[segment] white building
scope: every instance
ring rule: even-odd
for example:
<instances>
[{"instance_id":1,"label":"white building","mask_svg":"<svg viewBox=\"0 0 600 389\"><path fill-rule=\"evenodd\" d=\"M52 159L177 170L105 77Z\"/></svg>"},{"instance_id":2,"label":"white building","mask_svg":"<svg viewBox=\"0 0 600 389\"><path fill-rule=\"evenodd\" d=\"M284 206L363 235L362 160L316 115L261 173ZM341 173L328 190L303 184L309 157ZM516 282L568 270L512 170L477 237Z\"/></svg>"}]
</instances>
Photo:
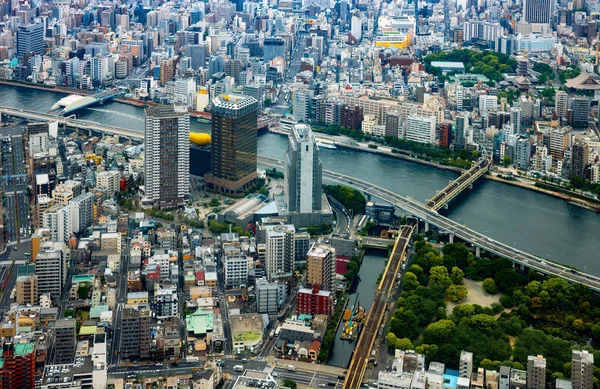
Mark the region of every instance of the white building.
<instances>
[{"instance_id":1,"label":"white building","mask_svg":"<svg viewBox=\"0 0 600 389\"><path fill-rule=\"evenodd\" d=\"M71 257L70 249L62 242L42 242L38 253L35 259L35 272L38 278L38 296L49 292L54 300L60 297L66 281L68 271L68 267Z\"/></svg>"},{"instance_id":2,"label":"white building","mask_svg":"<svg viewBox=\"0 0 600 389\"><path fill-rule=\"evenodd\" d=\"M292 225L274 225L266 227L266 248L265 252L266 272L267 280L272 282L280 280L284 281L279 284L284 284L291 280L292 274L294 267L295 243L295 227Z\"/></svg>"},{"instance_id":3,"label":"white building","mask_svg":"<svg viewBox=\"0 0 600 389\"><path fill-rule=\"evenodd\" d=\"M248 274L249 276L248 258L243 254L239 254L237 255L232 255L225 257L224 261L225 273L225 287L228 289L235 288L239 288L243 286L248 286Z\"/></svg>"},{"instance_id":4,"label":"white building","mask_svg":"<svg viewBox=\"0 0 600 389\"><path fill-rule=\"evenodd\" d=\"M361 14L356 14L351 17L351 34L355 37L357 41L360 41L362 37L362 19L360 15Z\"/></svg>"},{"instance_id":5,"label":"white building","mask_svg":"<svg viewBox=\"0 0 600 389\"><path fill-rule=\"evenodd\" d=\"M96 174L96 187L101 187L106 188L107 192L110 196L114 196L120 189L120 180L121 176L119 172L115 170L111 170L107 171L103 171Z\"/></svg>"},{"instance_id":6,"label":"white building","mask_svg":"<svg viewBox=\"0 0 600 389\"><path fill-rule=\"evenodd\" d=\"M303 124L297 124L292 127L288 142L288 149L284 156L285 170L284 174L285 200L289 211L293 212L308 213L321 209L322 201L322 166L320 158L320 151L310 126Z\"/></svg>"},{"instance_id":7,"label":"white building","mask_svg":"<svg viewBox=\"0 0 600 389\"><path fill-rule=\"evenodd\" d=\"M177 291L174 289L160 289L155 292L154 299L154 310L158 319L162 319L172 317L177 317L179 313L179 305L177 295Z\"/></svg>"},{"instance_id":8,"label":"white building","mask_svg":"<svg viewBox=\"0 0 600 389\"><path fill-rule=\"evenodd\" d=\"M257 312L260 313L273 314L277 314L279 307L281 303L279 294L280 290L279 285L275 282L268 282L265 278L261 278L256 281L256 294Z\"/></svg>"},{"instance_id":9,"label":"white building","mask_svg":"<svg viewBox=\"0 0 600 389\"><path fill-rule=\"evenodd\" d=\"M145 134L145 190L146 196L142 203L156 205L162 208L167 208L183 205L185 197L189 194L189 139L190 119L186 106L175 106L171 107L155 106L146 109ZM164 150L170 150L166 154Z\"/></svg>"},{"instance_id":10,"label":"white building","mask_svg":"<svg viewBox=\"0 0 600 389\"><path fill-rule=\"evenodd\" d=\"M92 225L93 221L93 210L95 199L95 194L88 192L75 197L70 201L69 206L71 208L72 228L73 232L79 233L84 231L84 230Z\"/></svg>"},{"instance_id":11,"label":"white building","mask_svg":"<svg viewBox=\"0 0 600 389\"><path fill-rule=\"evenodd\" d=\"M422 117L413 115L409 115L407 119L406 124L406 132L405 139L421 143L426 143L433 144L435 141L435 117Z\"/></svg>"},{"instance_id":12,"label":"white building","mask_svg":"<svg viewBox=\"0 0 600 389\"><path fill-rule=\"evenodd\" d=\"M497 106L498 104L497 100L497 96L487 95L480 95L479 98L479 109L481 113L488 112L488 111L497 110Z\"/></svg>"},{"instance_id":13,"label":"white building","mask_svg":"<svg viewBox=\"0 0 600 389\"><path fill-rule=\"evenodd\" d=\"M48 229L50 232L50 240L63 242L68 240L73 231L71 209L68 205L54 205L45 211L42 216L42 227Z\"/></svg>"}]
</instances>

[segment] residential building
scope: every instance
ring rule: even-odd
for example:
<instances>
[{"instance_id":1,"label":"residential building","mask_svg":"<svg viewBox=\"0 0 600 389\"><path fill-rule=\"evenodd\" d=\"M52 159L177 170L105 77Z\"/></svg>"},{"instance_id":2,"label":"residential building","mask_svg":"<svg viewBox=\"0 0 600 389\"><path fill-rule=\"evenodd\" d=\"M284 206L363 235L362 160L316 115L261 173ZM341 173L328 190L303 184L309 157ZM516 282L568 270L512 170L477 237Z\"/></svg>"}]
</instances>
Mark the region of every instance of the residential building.
<instances>
[{"instance_id":1,"label":"residential building","mask_svg":"<svg viewBox=\"0 0 600 389\"><path fill-rule=\"evenodd\" d=\"M244 287L248 287L249 265L249 261L247 256L238 252L231 255L227 255L224 259L225 281L225 287L228 289Z\"/></svg>"},{"instance_id":2,"label":"residential building","mask_svg":"<svg viewBox=\"0 0 600 389\"><path fill-rule=\"evenodd\" d=\"M162 208L169 208L183 205L185 199L189 193L189 139L190 119L186 106L176 105L172 106L153 106L145 109L145 198L141 201L153 204Z\"/></svg>"},{"instance_id":3,"label":"residential building","mask_svg":"<svg viewBox=\"0 0 600 389\"><path fill-rule=\"evenodd\" d=\"M72 363L74 362L76 347L76 319L61 319L54 323L54 363L59 364Z\"/></svg>"},{"instance_id":4,"label":"residential building","mask_svg":"<svg viewBox=\"0 0 600 389\"><path fill-rule=\"evenodd\" d=\"M512 107L510 110L510 120L513 127L513 132L517 134L518 134L522 133L522 111L520 107ZM525 130L524 126L523 130Z\"/></svg>"},{"instance_id":5,"label":"residential building","mask_svg":"<svg viewBox=\"0 0 600 389\"><path fill-rule=\"evenodd\" d=\"M303 124L295 124L292 127L288 142L288 149L284 156L285 170L284 176L285 200L290 212L310 213L321 209L322 199L322 164L320 158L320 152L310 126Z\"/></svg>"},{"instance_id":6,"label":"residential building","mask_svg":"<svg viewBox=\"0 0 600 389\"><path fill-rule=\"evenodd\" d=\"M435 118L431 117L423 117L411 115L407 117L406 126L406 130L405 139L416 142L430 144L434 144L435 140Z\"/></svg>"},{"instance_id":7,"label":"residential building","mask_svg":"<svg viewBox=\"0 0 600 389\"><path fill-rule=\"evenodd\" d=\"M38 278L38 296L44 294L51 294L53 299L58 299L61 295L66 281L71 255L70 250L63 242L41 242L40 247L35 260L35 273Z\"/></svg>"},{"instance_id":8,"label":"residential building","mask_svg":"<svg viewBox=\"0 0 600 389\"><path fill-rule=\"evenodd\" d=\"M305 288L299 289L297 294L296 313L299 314L307 314L312 315L323 314L328 315L331 313L332 305L332 296L330 291L320 290L319 285L315 284L311 289Z\"/></svg>"},{"instance_id":9,"label":"residential building","mask_svg":"<svg viewBox=\"0 0 600 389\"><path fill-rule=\"evenodd\" d=\"M257 312L260 313L272 315L277 314L280 306L280 294L279 296L280 289L277 283L267 281L266 278L261 278L256 280L256 296Z\"/></svg>"},{"instance_id":10,"label":"residential building","mask_svg":"<svg viewBox=\"0 0 600 389\"><path fill-rule=\"evenodd\" d=\"M109 170L107 171L103 171L96 174L96 188L105 188L108 195L111 199L120 189L120 183L121 175L119 171L113 170Z\"/></svg>"},{"instance_id":11,"label":"residential building","mask_svg":"<svg viewBox=\"0 0 600 389\"><path fill-rule=\"evenodd\" d=\"M44 54L45 49L44 36L44 24L40 23L21 25L17 27L16 40L17 51L16 54L19 59L23 58L25 55L33 53L36 54Z\"/></svg>"},{"instance_id":12,"label":"residential building","mask_svg":"<svg viewBox=\"0 0 600 389\"><path fill-rule=\"evenodd\" d=\"M306 283L308 287L319 285L320 289L331 291L332 289L332 279L333 267L335 263L335 249L329 245L317 243L314 243L307 254L307 260Z\"/></svg>"},{"instance_id":13,"label":"residential building","mask_svg":"<svg viewBox=\"0 0 600 389\"><path fill-rule=\"evenodd\" d=\"M555 112L558 118L561 119L565 118L568 108L568 93L562 90L558 89L555 93Z\"/></svg>"},{"instance_id":14,"label":"residential building","mask_svg":"<svg viewBox=\"0 0 600 389\"><path fill-rule=\"evenodd\" d=\"M19 343L5 342L2 347L2 355L0 358L0 377L2 389L33 389L36 387L35 382L35 376L36 348L34 343Z\"/></svg>"},{"instance_id":15,"label":"residential building","mask_svg":"<svg viewBox=\"0 0 600 389\"><path fill-rule=\"evenodd\" d=\"M489 95L480 95L479 98L479 111L483 113L486 112L490 111L497 110L497 102L498 104L497 96Z\"/></svg>"},{"instance_id":16,"label":"residential building","mask_svg":"<svg viewBox=\"0 0 600 389\"><path fill-rule=\"evenodd\" d=\"M449 123L443 123L438 126L437 136L438 138L438 143L440 147L445 147L445 148L449 147L452 143L452 125Z\"/></svg>"},{"instance_id":17,"label":"residential building","mask_svg":"<svg viewBox=\"0 0 600 389\"><path fill-rule=\"evenodd\" d=\"M212 100L212 135L211 139L212 153L212 162L211 173L205 174L204 179L209 190L231 194L240 194L257 183L257 123L258 101L253 97L238 95L220 95Z\"/></svg>"},{"instance_id":18,"label":"residential building","mask_svg":"<svg viewBox=\"0 0 600 389\"><path fill-rule=\"evenodd\" d=\"M68 241L70 235L73 231L72 226L72 222L71 207L68 205L64 205L56 204L47 209L42 216L41 225L44 228L48 229L50 233L50 239L53 241Z\"/></svg>"},{"instance_id":19,"label":"residential building","mask_svg":"<svg viewBox=\"0 0 600 389\"><path fill-rule=\"evenodd\" d=\"M589 147L586 141L580 140L576 140L573 144L571 148L571 159L570 164L571 168L570 173L570 177L580 177L584 178L585 174L589 161Z\"/></svg>"},{"instance_id":20,"label":"residential building","mask_svg":"<svg viewBox=\"0 0 600 389\"><path fill-rule=\"evenodd\" d=\"M265 261L265 268L267 280L271 282L280 281L280 285L286 285L291 279L294 267L295 245L295 227L292 225L271 225L266 227L265 244L266 244Z\"/></svg>"},{"instance_id":21,"label":"residential building","mask_svg":"<svg viewBox=\"0 0 600 389\"><path fill-rule=\"evenodd\" d=\"M73 232L80 233L84 231L92 225L94 218L93 211L96 197L93 192L86 192L75 197L70 201L69 206L71 208L72 228Z\"/></svg>"},{"instance_id":22,"label":"residential building","mask_svg":"<svg viewBox=\"0 0 600 389\"><path fill-rule=\"evenodd\" d=\"M179 304L177 296L177 291L174 289L160 289L155 292L154 297L154 311L156 314L156 318L161 319L172 317L177 317L179 313Z\"/></svg>"},{"instance_id":23,"label":"residential building","mask_svg":"<svg viewBox=\"0 0 600 389\"><path fill-rule=\"evenodd\" d=\"M151 313L148 307L140 307L136 308L127 306L123 310L121 320L121 333L119 349L120 356L122 361L133 361L141 359L147 359L150 354L150 325Z\"/></svg>"},{"instance_id":24,"label":"residential building","mask_svg":"<svg viewBox=\"0 0 600 389\"><path fill-rule=\"evenodd\" d=\"M527 389L545 389L546 379L546 359L541 355L536 356L528 356L527 369Z\"/></svg>"},{"instance_id":25,"label":"residential building","mask_svg":"<svg viewBox=\"0 0 600 389\"><path fill-rule=\"evenodd\" d=\"M572 350L572 366L571 373L572 389L592 389L593 385L593 381L594 359L593 354L585 350Z\"/></svg>"},{"instance_id":26,"label":"residential building","mask_svg":"<svg viewBox=\"0 0 600 389\"><path fill-rule=\"evenodd\" d=\"M588 128L588 121L590 113L590 105L591 103L588 97L584 96L575 96L572 101L571 106L573 113L573 117L571 125L577 128Z\"/></svg>"},{"instance_id":27,"label":"residential building","mask_svg":"<svg viewBox=\"0 0 600 389\"><path fill-rule=\"evenodd\" d=\"M528 135L517 136L515 152L514 164L520 169L524 170L528 169L530 163L531 151L531 144L530 139Z\"/></svg>"},{"instance_id":28,"label":"residential building","mask_svg":"<svg viewBox=\"0 0 600 389\"><path fill-rule=\"evenodd\" d=\"M309 89L301 88L293 91L293 98L292 102L293 108L293 114L295 119L300 122L308 122L311 118L311 103L313 96L314 92Z\"/></svg>"},{"instance_id":29,"label":"residential building","mask_svg":"<svg viewBox=\"0 0 600 389\"><path fill-rule=\"evenodd\" d=\"M459 366L459 377L471 378L472 373L473 369L473 353L462 350L460 355Z\"/></svg>"},{"instance_id":30,"label":"residential building","mask_svg":"<svg viewBox=\"0 0 600 389\"><path fill-rule=\"evenodd\" d=\"M527 372L523 370L515 369L511 369L510 380L510 389L526 389L527 381Z\"/></svg>"},{"instance_id":31,"label":"residential building","mask_svg":"<svg viewBox=\"0 0 600 389\"><path fill-rule=\"evenodd\" d=\"M38 276L34 274L28 275L21 275L17 277L16 282L16 300L17 304L22 305L37 305L38 299Z\"/></svg>"},{"instance_id":32,"label":"residential building","mask_svg":"<svg viewBox=\"0 0 600 389\"><path fill-rule=\"evenodd\" d=\"M460 150L466 147L466 142L467 134L469 130L470 123L469 122L469 113L465 113L458 114L456 118L456 124L453 139L454 139L453 143L455 150Z\"/></svg>"}]
</instances>

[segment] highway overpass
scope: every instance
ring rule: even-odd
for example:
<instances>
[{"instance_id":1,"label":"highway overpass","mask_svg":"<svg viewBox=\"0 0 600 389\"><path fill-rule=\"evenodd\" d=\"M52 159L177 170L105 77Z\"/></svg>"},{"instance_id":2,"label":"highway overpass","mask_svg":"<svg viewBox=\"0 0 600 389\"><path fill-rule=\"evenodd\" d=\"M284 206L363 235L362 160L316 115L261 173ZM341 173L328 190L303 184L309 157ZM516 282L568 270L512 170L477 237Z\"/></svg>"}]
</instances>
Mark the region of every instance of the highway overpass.
<instances>
[{"instance_id":1,"label":"highway overpass","mask_svg":"<svg viewBox=\"0 0 600 389\"><path fill-rule=\"evenodd\" d=\"M391 191L354 177L323 169L323 180L330 182L345 185L389 202L407 213L416 217L425 223L426 230L431 225L437 226L440 230L448 232L451 243L456 237L473 245L478 253L483 250L489 253L509 259L519 266L536 270L542 274L561 277L571 282L583 284L595 292L600 292L600 277L577 271L562 265L547 261L534 255L520 251L511 246L493 239L471 229L466 226L441 215L430 209L423 203L413 199L399 195ZM268 167L283 168L283 161L269 157L259 156L258 160L259 164Z\"/></svg>"},{"instance_id":2,"label":"highway overpass","mask_svg":"<svg viewBox=\"0 0 600 389\"><path fill-rule=\"evenodd\" d=\"M35 111L6 107L0 107L0 114L4 114L8 116L21 118L32 121L51 122L56 122L72 129L86 131L90 134L116 135L123 138L138 141L144 141L144 133L125 128L105 125L96 122L84 120L80 120L73 118L57 116L52 114L42 113Z\"/></svg>"}]
</instances>

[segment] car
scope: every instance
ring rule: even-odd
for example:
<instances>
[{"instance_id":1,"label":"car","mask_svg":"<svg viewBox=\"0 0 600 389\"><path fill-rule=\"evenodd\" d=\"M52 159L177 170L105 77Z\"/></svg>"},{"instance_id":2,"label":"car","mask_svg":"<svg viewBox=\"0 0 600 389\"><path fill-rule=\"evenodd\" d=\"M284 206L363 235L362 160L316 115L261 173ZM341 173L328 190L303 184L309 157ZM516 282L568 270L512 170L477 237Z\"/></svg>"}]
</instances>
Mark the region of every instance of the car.
<instances>
[{"instance_id":1,"label":"car","mask_svg":"<svg viewBox=\"0 0 600 389\"><path fill-rule=\"evenodd\" d=\"M274 377L278 377L278 373L277 372L273 372L270 374Z\"/></svg>"},{"instance_id":2,"label":"car","mask_svg":"<svg viewBox=\"0 0 600 389\"><path fill-rule=\"evenodd\" d=\"M324 383L320 383L318 386L321 388L325 388L326 386L326 384Z\"/></svg>"}]
</instances>

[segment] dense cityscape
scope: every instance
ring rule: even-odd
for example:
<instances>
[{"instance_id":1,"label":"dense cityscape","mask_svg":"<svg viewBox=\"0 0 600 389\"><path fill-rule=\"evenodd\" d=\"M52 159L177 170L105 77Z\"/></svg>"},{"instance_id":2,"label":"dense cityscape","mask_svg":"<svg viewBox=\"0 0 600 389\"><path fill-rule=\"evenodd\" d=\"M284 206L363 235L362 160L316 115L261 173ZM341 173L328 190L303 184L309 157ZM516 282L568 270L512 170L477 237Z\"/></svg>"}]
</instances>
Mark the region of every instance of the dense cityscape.
<instances>
[{"instance_id":1,"label":"dense cityscape","mask_svg":"<svg viewBox=\"0 0 600 389\"><path fill-rule=\"evenodd\" d=\"M600 356L600 269L597 264L600 199L600 3L595 0L458 0L426 1L410 0L116 1L9 1L0 2L0 389L310 389L600 389L600 369L593 364ZM473 204L478 221L463 210Z\"/></svg>"}]
</instances>

